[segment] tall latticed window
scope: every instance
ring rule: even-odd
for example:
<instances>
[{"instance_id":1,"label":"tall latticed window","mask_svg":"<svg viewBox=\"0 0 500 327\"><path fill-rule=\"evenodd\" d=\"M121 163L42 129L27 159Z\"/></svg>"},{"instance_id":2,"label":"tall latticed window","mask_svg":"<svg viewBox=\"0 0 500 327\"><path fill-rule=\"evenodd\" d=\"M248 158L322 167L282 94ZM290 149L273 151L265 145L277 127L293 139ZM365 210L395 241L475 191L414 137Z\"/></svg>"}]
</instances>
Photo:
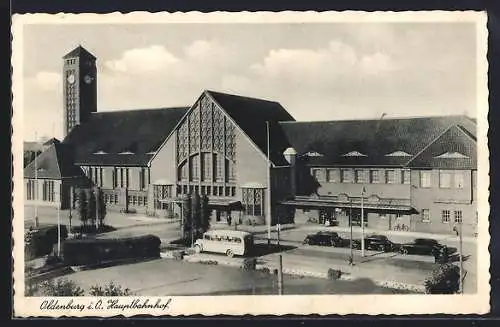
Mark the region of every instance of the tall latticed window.
<instances>
[{"instance_id":1,"label":"tall latticed window","mask_svg":"<svg viewBox=\"0 0 500 327\"><path fill-rule=\"evenodd\" d=\"M199 181L200 175L200 159L199 155L195 155L193 156L192 156L190 161L191 165L190 174L192 182L193 181Z\"/></svg>"},{"instance_id":2,"label":"tall latticed window","mask_svg":"<svg viewBox=\"0 0 500 327\"><path fill-rule=\"evenodd\" d=\"M203 169L202 181L208 182L212 181L212 154L210 153L202 153L202 165Z\"/></svg>"},{"instance_id":3,"label":"tall latticed window","mask_svg":"<svg viewBox=\"0 0 500 327\"><path fill-rule=\"evenodd\" d=\"M244 215L255 216L263 216L264 212L264 195L265 189L261 188L242 188L242 195L244 210Z\"/></svg>"}]
</instances>

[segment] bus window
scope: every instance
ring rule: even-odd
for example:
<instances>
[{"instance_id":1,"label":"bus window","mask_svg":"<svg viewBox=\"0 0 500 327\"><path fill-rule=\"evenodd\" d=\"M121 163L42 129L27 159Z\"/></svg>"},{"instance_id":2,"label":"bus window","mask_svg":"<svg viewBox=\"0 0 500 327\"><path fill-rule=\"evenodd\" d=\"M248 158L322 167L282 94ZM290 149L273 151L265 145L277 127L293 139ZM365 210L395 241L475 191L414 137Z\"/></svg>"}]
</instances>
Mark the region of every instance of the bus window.
<instances>
[{"instance_id":1,"label":"bus window","mask_svg":"<svg viewBox=\"0 0 500 327\"><path fill-rule=\"evenodd\" d=\"M210 235L205 234L204 237L205 240L211 240L211 239Z\"/></svg>"},{"instance_id":2,"label":"bus window","mask_svg":"<svg viewBox=\"0 0 500 327\"><path fill-rule=\"evenodd\" d=\"M233 237L233 242L237 243L241 243L241 239L237 237Z\"/></svg>"}]
</instances>

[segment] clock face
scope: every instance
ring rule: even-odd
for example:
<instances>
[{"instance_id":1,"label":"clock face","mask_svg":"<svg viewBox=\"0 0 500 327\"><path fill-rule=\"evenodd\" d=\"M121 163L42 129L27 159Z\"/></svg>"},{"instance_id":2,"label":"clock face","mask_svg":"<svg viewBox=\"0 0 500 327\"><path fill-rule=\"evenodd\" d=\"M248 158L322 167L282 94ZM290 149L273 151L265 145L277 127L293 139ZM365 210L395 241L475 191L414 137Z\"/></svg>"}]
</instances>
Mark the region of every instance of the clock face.
<instances>
[{"instance_id":1,"label":"clock face","mask_svg":"<svg viewBox=\"0 0 500 327\"><path fill-rule=\"evenodd\" d=\"M93 80L93 79L90 75L86 75L84 78L85 83L90 84Z\"/></svg>"},{"instance_id":2,"label":"clock face","mask_svg":"<svg viewBox=\"0 0 500 327\"><path fill-rule=\"evenodd\" d=\"M71 84L73 84L76 80L75 76L74 74L70 74L67 78L67 81Z\"/></svg>"}]
</instances>

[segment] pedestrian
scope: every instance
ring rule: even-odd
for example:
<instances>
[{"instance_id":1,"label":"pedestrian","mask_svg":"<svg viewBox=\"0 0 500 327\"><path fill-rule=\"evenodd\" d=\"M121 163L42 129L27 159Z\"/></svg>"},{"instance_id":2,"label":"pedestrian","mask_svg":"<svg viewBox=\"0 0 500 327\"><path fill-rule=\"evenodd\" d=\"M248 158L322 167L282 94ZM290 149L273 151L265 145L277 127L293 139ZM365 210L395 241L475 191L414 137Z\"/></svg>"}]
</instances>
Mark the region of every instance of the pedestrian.
<instances>
[{"instance_id":1,"label":"pedestrian","mask_svg":"<svg viewBox=\"0 0 500 327\"><path fill-rule=\"evenodd\" d=\"M227 220L228 226L231 226L231 220L232 220L231 216L228 216Z\"/></svg>"}]
</instances>

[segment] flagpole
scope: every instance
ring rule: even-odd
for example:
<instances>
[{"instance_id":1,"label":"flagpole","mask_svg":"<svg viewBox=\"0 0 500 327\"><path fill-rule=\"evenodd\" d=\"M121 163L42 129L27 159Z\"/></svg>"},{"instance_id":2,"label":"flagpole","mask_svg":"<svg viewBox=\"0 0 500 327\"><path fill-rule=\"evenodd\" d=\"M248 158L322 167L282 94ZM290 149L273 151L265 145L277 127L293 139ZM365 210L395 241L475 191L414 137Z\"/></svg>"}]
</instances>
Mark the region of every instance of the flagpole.
<instances>
[{"instance_id":1,"label":"flagpole","mask_svg":"<svg viewBox=\"0 0 500 327\"><path fill-rule=\"evenodd\" d=\"M361 194L361 232L362 230L361 237L361 254L363 258L365 255L364 229L364 196L365 190L364 186L363 186Z\"/></svg>"},{"instance_id":2,"label":"flagpole","mask_svg":"<svg viewBox=\"0 0 500 327\"><path fill-rule=\"evenodd\" d=\"M265 200L267 205L266 207L267 211L266 215L268 219L268 236L267 234L268 241L268 245L270 245L271 239L271 190L270 192L271 184L271 180L270 171L271 167L270 162L270 130L269 121L266 121L267 139L267 192L267 196Z\"/></svg>"},{"instance_id":3,"label":"flagpole","mask_svg":"<svg viewBox=\"0 0 500 327\"><path fill-rule=\"evenodd\" d=\"M38 150L35 148L34 168L35 170L35 188L34 193L35 191L35 198L34 196L35 202L34 213L35 227L38 227L38 175L37 158L37 154ZM35 130L35 144L38 142L37 133Z\"/></svg>"}]
</instances>

